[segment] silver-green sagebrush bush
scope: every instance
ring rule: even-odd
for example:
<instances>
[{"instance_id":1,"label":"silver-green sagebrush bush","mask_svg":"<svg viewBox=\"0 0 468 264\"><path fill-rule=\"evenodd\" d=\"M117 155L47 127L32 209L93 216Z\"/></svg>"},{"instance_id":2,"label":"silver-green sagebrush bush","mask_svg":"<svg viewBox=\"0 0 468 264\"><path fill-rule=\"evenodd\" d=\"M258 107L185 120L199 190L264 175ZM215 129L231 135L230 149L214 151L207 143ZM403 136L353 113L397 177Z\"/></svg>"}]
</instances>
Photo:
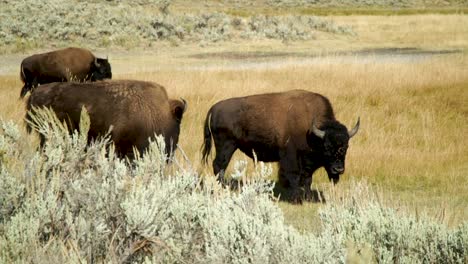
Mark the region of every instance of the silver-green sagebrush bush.
<instances>
[{"instance_id":1,"label":"silver-green sagebrush bush","mask_svg":"<svg viewBox=\"0 0 468 264\"><path fill-rule=\"evenodd\" d=\"M147 152L133 161L121 160L112 154L112 144L107 136L88 145L86 136L90 121L85 111L82 115L81 130L70 134L50 110L37 110L34 121L35 129L41 132L47 140L43 150L32 151L21 144L24 137L15 123L1 121L0 137L0 263L46 262L55 263L302 263L344 263L354 258L361 262L400 263L466 263L468 248L468 223L452 230L425 218L417 219L397 213L380 205L367 185L358 183L347 199L333 199L333 192L320 214L321 232L304 234L285 224L283 215L272 195L273 183L267 180L272 168L259 163L254 176L245 177L245 165L241 162L234 166L233 178L249 179L236 191L231 191L220 186L212 176L205 176L202 184L200 176L190 169L168 164L163 151L165 142L159 137L152 142ZM368 248L368 255L358 254Z\"/></svg>"},{"instance_id":2,"label":"silver-green sagebrush bush","mask_svg":"<svg viewBox=\"0 0 468 264\"><path fill-rule=\"evenodd\" d=\"M271 17L257 16L246 18L232 16L222 13L190 14L173 14L166 11L171 1L75 1L69 0L61 1L57 0L47 1L31 0L17 1L8 0L0 2L0 44L22 48L71 44L78 44L95 47L101 47L111 45L128 47L150 45L155 41L190 42L201 42L210 43L241 38L266 38L284 40L294 40L311 39L316 31L323 31L338 34L354 34L350 27L340 26L327 19L311 16L275 16ZM155 10L152 6L161 7Z\"/></svg>"}]
</instances>

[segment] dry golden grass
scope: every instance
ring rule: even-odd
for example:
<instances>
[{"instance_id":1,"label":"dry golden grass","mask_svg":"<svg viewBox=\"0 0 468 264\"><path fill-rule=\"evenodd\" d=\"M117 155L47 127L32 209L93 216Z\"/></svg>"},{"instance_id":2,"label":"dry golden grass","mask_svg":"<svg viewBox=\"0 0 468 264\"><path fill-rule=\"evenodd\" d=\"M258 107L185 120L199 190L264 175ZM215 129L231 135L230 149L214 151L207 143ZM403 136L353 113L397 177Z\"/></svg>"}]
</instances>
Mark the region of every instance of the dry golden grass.
<instances>
[{"instance_id":1,"label":"dry golden grass","mask_svg":"<svg viewBox=\"0 0 468 264\"><path fill-rule=\"evenodd\" d=\"M359 135L352 140L347 160L347 172L343 180L364 179L373 184L381 186L396 199L433 210L444 208L452 212L448 221L457 222L468 217L466 205L468 201L468 138L468 127L466 123L468 116L468 75L465 55L457 55L452 57L412 63L362 63L358 60L345 62L335 61L314 66L292 67L275 70L206 71L192 72L187 71L129 75L124 77L158 81L170 89L170 94L185 97L189 102L189 110L185 116L180 144L187 153L196 167L200 168L200 148L202 141L202 125L208 108L215 102L226 98L266 92L304 89L326 94L333 103L338 119L350 126L354 124L357 116L361 116L362 126ZM298 207L286 205L285 211L291 211L292 218L296 218L297 211L308 211L315 206ZM314 183L326 183L327 179L323 171L315 176ZM246 158L238 152L235 158ZM203 173L210 173L210 168Z\"/></svg>"},{"instance_id":2,"label":"dry golden grass","mask_svg":"<svg viewBox=\"0 0 468 264\"><path fill-rule=\"evenodd\" d=\"M264 0L244 1L226 1L214 0L196 1L174 0L169 8L170 12L180 13L187 12L223 12L241 16L248 16L260 14L269 15L303 14L308 15L331 15L335 14L344 15L401 15L424 14L452 14L467 13L467 5L460 2L452 1L451 2L443 1L414 1L410 6L397 8L392 5L383 6L378 4L374 6L361 3L361 5L348 1L342 1L340 6L336 1L327 4L325 0L320 3L312 4L299 4L295 6L283 6L273 5Z\"/></svg>"},{"instance_id":3,"label":"dry golden grass","mask_svg":"<svg viewBox=\"0 0 468 264\"><path fill-rule=\"evenodd\" d=\"M409 16L349 16L331 17L339 24L343 24L352 26L358 36L358 40L352 42L359 47L366 46L374 46L376 45L390 47L415 47L427 49L466 49L468 46L468 27L462 26L468 24L468 15L413 15Z\"/></svg>"},{"instance_id":4,"label":"dry golden grass","mask_svg":"<svg viewBox=\"0 0 468 264\"><path fill-rule=\"evenodd\" d=\"M117 79L135 79L155 81L165 86L172 97L183 97L188 101L189 107L183 120L180 145L187 154L193 166L205 175L211 175L211 167L203 167L201 163L202 126L207 111L211 105L222 99L259 93L303 89L318 92L327 96L333 103L338 119L348 126L353 125L357 117L361 116L362 125L359 134L352 139L347 160L347 170L338 188L346 188L347 182L363 179L373 185L378 185L391 197L415 208L431 210L439 213L441 208L448 210L446 222L457 223L468 216L466 206L468 202L468 138L468 126L466 122L468 115L468 77L466 55L453 55L416 62L381 62L378 58L374 61L363 62L361 58L349 59L323 59L320 63L306 66L286 66L280 69L244 70L225 69L221 66L216 70L173 70L117 75ZM2 117L20 121L24 113L23 103L17 99L21 83L17 78L9 77L0 80L1 103L0 110ZM301 206L281 204L291 224L305 228L311 228L316 209L320 205L312 204ZM314 174L314 183L321 191L328 180L324 171ZM236 153L234 159L246 159L242 153Z\"/></svg>"},{"instance_id":5,"label":"dry golden grass","mask_svg":"<svg viewBox=\"0 0 468 264\"><path fill-rule=\"evenodd\" d=\"M360 133L352 140L347 160L347 171L340 185L345 186L348 180L364 179L374 185L378 185L394 198L417 208L438 211L442 207L449 211L447 222L456 223L468 216L466 206L468 202L467 182L468 164L467 138L468 128L466 122L468 115L468 77L466 55L454 55L420 62L405 62L381 63L377 57L375 61L362 62L358 59L325 59L316 65L259 70L224 70L196 71L162 71L120 75L116 78L149 80L164 84L172 97L184 97L189 103L189 108L183 120L180 145L189 157L192 164L204 174L211 175L211 167L206 168L200 165L203 121L208 108L217 101L230 97L294 89L304 89L321 93L329 97L334 106L338 119L348 126L352 126L359 115L362 121ZM1 115L19 121L24 113L22 103L17 100L20 84L18 80L8 78L1 81L2 103ZM282 204L285 213L294 225L310 228L316 218L317 205L311 204L300 206ZM323 171L314 175L314 184L324 184L328 181ZM243 154L237 153L233 159L246 159Z\"/></svg>"},{"instance_id":6,"label":"dry golden grass","mask_svg":"<svg viewBox=\"0 0 468 264\"><path fill-rule=\"evenodd\" d=\"M361 116L361 130L351 141L347 159L347 170L337 188L344 190L355 180L366 181L384 195L391 206L409 208L411 212L426 211L450 224L457 224L468 219L468 96L468 57L466 53L468 45L468 28L460 26L468 23L468 16L448 16L370 17L359 16L334 18L337 22L355 25L358 37L330 37L324 33L314 42L292 43L288 46L272 41L244 43L230 43L202 48L195 46L171 47L163 45L150 52L135 52L113 51L110 56L116 79L136 79L154 81L164 85L171 97L184 97L188 102L189 106L182 123L180 146L187 154L193 166L202 174L211 175L211 167L204 167L201 163L202 126L207 111L212 104L226 98L268 92L304 89L324 94L331 100L338 119L349 127L355 123L357 117ZM295 57L227 60L216 58L197 59L189 56L200 53L249 52L276 52L319 53L323 51L353 50L370 47L375 48L398 47L416 47L428 49L460 49L462 53L427 57L410 57L408 61L393 57L325 57L310 61ZM17 72L8 72L8 76L0 76L0 118L21 122L24 112L24 103L18 99L21 84ZM280 203L288 222L302 229L315 230L316 212L320 204L307 204L300 206ZM314 175L313 186L328 195L327 178L323 170ZM246 159L243 154L237 152L233 159ZM19 62L22 55L8 61ZM101 50L100 55L108 53Z\"/></svg>"}]
</instances>

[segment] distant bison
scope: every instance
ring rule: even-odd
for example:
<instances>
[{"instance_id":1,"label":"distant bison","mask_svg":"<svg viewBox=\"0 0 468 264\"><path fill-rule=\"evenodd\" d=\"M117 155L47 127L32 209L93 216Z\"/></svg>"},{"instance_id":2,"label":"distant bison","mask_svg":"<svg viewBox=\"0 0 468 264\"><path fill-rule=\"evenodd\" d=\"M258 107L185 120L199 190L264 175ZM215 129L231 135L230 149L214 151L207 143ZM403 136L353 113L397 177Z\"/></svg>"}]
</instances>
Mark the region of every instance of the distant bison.
<instances>
[{"instance_id":1,"label":"distant bison","mask_svg":"<svg viewBox=\"0 0 468 264\"><path fill-rule=\"evenodd\" d=\"M21 64L20 76L24 84L19 97L23 98L27 93L40 84L44 84L53 82L76 81L94 81L112 78L111 67L107 59L97 58L87 49L77 48L68 48L59 50L30 56L24 59Z\"/></svg>"},{"instance_id":2,"label":"distant bison","mask_svg":"<svg viewBox=\"0 0 468 264\"><path fill-rule=\"evenodd\" d=\"M26 119L32 122L29 112L34 107L51 107L61 121L66 121L70 129L78 128L81 110L83 106L87 109L90 119L90 129L88 135L90 140L100 135L105 135L112 125L111 138L115 144L116 152L122 156L131 156L133 152L133 147L142 152L148 147L149 143L148 139L160 134L165 137L166 153L171 154L178 142L181 121L187 106L185 100L173 100L168 98L165 88L155 83L140 81L119 80L114 82L113 80L90 83L78 83L74 82L64 83L53 83L40 86L33 91L26 104L28 112ZM45 140L41 138L41 146Z\"/></svg>"},{"instance_id":3,"label":"distant bison","mask_svg":"<svg viewBox=\"0 0 468 264\"><path fill-rule=\"evenodd\" d=\"M299 188L304 187L306 199L310 199L312 194L310 187L312 180L312 175L319 167L324 167L328 174L329 179L336 183L345 169L345 156L347 151L349 139L355 135L359 128L359 118L354 128L350 131L335 119L332 107L328 99L320 94L302 90L295 90L286 92L256 95L229 99L221 101L212 106L207 115L204 128L203 161L207 163L210 152L213 138L216 150L216 156L213 162L214 173L218 175L218 180L223 182L224 172L234 152L238 149L253 159L254 151L258 161L271 162L279 161L279 179L281 184L291 192L291 199L295 202L299 202L303 199Z\"/></svg>"}]
</instances>

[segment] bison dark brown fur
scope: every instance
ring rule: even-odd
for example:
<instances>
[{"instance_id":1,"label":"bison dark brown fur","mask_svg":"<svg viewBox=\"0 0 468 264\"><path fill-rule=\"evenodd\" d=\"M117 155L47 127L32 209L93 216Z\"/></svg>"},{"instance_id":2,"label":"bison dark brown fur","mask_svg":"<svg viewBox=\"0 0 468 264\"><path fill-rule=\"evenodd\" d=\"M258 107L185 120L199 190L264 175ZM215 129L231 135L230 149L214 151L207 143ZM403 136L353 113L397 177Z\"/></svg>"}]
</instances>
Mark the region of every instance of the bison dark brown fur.
<instances>
[{"instance_id":1,"label":"bison dark brown fur","mask_svg":"<svg viewBox=\"0 0 468 264\"><path fill-rule=\"evenodd\" d=\"M54 51L30 56L24 59L21 64L20 77L24 84L19 97L23 98L29 90L30 91L39 85L53 82L76 81L94 81L112 78L111 66L107 59L97 58L87 49L77 48L73 47Z\"/></svg>"},{"instance_id":2,"label":"bison dark brown fur","mask_svg":"<svg viewBox=\"0 0 468 264\"><path fill-rule=\"evenodd\" d=\"M31 94L26 104L28 112L26 118L30 123L29 111L34 107L51 107L61 121L67 121L69 129L78 128L80 119L81 110L83 106L87 109L90 119L90 129L88 135L90 140L106 134L112 125L111 138L115 144L116 152L123 156L131 157L134 145L141 153L148 147L149 143L148 139L160 134L165 137L166 153L171 153L175 148L178 142L181 121L186 108L186 102L182 100L172 100L168 98L165 88L155 83L140 81L132 81L124 80L112 81L105 81L89 83L78 83L74 82L64 83L53 83L39 86ZM41 145L45 142L41 139Z\"/></svg>"},{"instance_id":3,"label":"bison dark brown fur","mask_svg":"<svg viewBox=\"0 0 468 264\"><path fill-rule=\"evenodd\" d=\"M300 188L304 188L306 199L310 199L312 195L310 187L312 180L312 175L319 167L324 167L328 174L329 179L337 183L345 168L345 158L349 139L356 134L359 128L359 120L354 128L350 131L343 125L336 120L331 104L327 98L319 94L302 90L295 90L286 92L256 95L229 99L219 102L212 106L207 115L204 128L204 136L203 159L206 164L210 152L213 138L216 151L216 156L213 162L213 169L219 181L223 182L224 172L234 152L239 149L252 159L254 151L258 161L271 162L279 162L279 183L291 191L291 199L295 202L299 202L303 199Z\"/></svg>"}]
</instances>

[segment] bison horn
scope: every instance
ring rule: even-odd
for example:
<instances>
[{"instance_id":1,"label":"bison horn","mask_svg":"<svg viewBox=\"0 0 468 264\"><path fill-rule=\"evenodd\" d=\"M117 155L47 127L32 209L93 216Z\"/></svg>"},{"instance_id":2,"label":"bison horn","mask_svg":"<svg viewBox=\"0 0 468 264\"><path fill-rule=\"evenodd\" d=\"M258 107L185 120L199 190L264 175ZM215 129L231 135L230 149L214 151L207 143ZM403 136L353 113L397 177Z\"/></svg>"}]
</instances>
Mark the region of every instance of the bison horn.
<instances>
[{"instance_id":1,"label":"bison horn","mask_svg":"<svg viewBox=\"0 0 468 264\"><path fill-rule=\"evenodd\" d=\"M98 62L97 58L95 58L94 63L96 67L99 67L100 65Z\"/></svg>"},{"instance_id":2,"label":"bison horn","mask_svg":"<svg viewBox=\"0 0 468 264\"><path fill-rule=\"evenodd\" d=\"M325 131L318 129L315 124L315 119L312 123L312 132L318 137L322 139L323 139L325 135Z\"/></svg>"},{"instance_id":3,"label":"bison horn","mask_svg":"<svg viewBox=\"0 0 468 264\"><path fill-rule=\"evenodd\" d=\"M351 138L358 132L360 124L360 118L359 116L357 122L355 126L352 130L348 131L349 138Z\"/></svg>"},{"instance_id":4,"label":"bison horn","mask_svg":"<svg viewBox=\"0 0 468 264\"><path fill-rule=\"evenodd\" d=\"M187 104L186 100L181 97L182 98L180 98L184 105L184 109L183 112L185 112L187 108L188 104Z\"/></svg>"}]
</instances>

